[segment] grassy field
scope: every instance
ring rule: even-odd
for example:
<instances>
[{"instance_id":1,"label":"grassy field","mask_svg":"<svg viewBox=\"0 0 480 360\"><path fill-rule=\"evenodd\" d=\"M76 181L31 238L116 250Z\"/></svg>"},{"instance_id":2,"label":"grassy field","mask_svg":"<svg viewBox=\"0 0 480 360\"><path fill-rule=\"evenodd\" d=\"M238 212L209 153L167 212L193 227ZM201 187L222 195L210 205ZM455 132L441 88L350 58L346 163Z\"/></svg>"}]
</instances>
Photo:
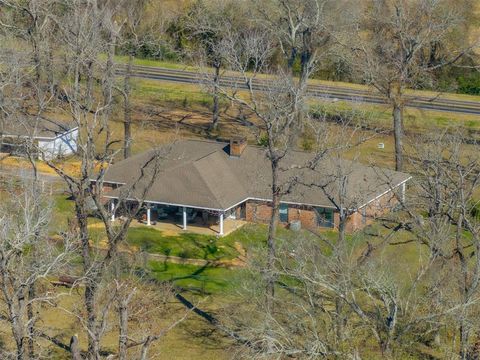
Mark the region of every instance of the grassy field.
<instances>
[{"instance_id":1,"label":"grassy field","mask_svg":"<svg viewBox=\"0 0 480 360\"><path fill-rule=\"evenodd\" d=\"M168 61L154 60L150 59L134 58L134 65L141 66L161 67L164 68L178 70L182 70L195 71L199 68L193 66L175 62ZM122 64L126 64L128 61L128 56L116 55L115 57L115 61Z\"/></svg>"},{"instance_id":2,"label":"grassy field","mask_svg":"<svg viewBox=\"0 0 480 360\"><path fill-rule=\"evenodd\" d=\"M212 97L199 86L190 84L186 85L180 84L141 79L135 81L135 100L138 106L152 105L163 106L167 104L183 109L198 109L209 112L212 104ZM430 111L408 108L405 111L405 128L412 131L427 130L434 128L443 128L455 126L462 126L471 130L480 130L480 118L474 115L464 114L451 114L446 112ZM357 103L353 104L344 102L332 102L310 99L309 104L313 110L321 108L328 113L335 114L339 112L354 112L367 119L372 128L377 127L382 129L391 128L391 109L385 105L376 105ZM223 107L229 106L224 102Z\"/></svg>"},{"instance_id":3,"label":"grassy field","mask_svg":"<svg viewBox=\"0 0 480 360\"><path fill-rule=\"evenodd\" d=\"M452 114L447 112L433 111L429 111L413 108L406 108L404 111L404 125L406 130L415 133L429 131L433 129L442 129L456 127L461 127L473 133L480 131L480 117L468 114ZM373 129L391 129L393 120L391 108L388 105L354 104L343 102L322 102L313 100L310 102L313 113L318 112L327 114L332 116L344 113L350 117L358 117L358 120Z\"/></svg>"},{"instance_id":4,"label":"grassy field","mask_svg":"<svg viewBox=\"0 0 480 360\"><path fill-rule=\"evenodd\" d=\"M434 91L430 91L408 90L407 93L412 96L417 96L431 98L438 98L454 100L475 101L480 101L480 96L451 93L442 93ZM177 70L198 71L199 67L186 64L164 61L137 58L133 61L135 65L157 67ZM368 86L359 84L336 81L331 81L315 79L309 80L309 84L314 85L334 86L339 88L359 90L366 91L375 94L375 90ZM116 61L120 63L127 63L127 56L117 56ZM224 75L239 75L236 73L228 70ZM260 78L269 78L269 75L256 75ZM211 69L202 69L202 71L214 71Z\"/></svg>"},{"instance_id":5,"label":"grassy field","mask_svg":"<svg viewBox=\"0 0 480 360\"><path fill-rule=\"evenodd\" d=\"M129 229L128 236L128 244L138 250L145 251L149 253L185 258L211 260L230 260L239 257L238 246L247 249L253 246L264 245L266 241L267 226L260 224L247 224L239 229L223 237L196 234L187 232L178 234L177 236L165 235L159 230L146 227L134 227ZM278 231L278 236L287 240L293 240L299 234L281 227ZM325 231L322 236L330 237L335 236L335 232L331 232ZM302 231L301 236L307 237L312 236L306 231Z\"/></svg>"},{"instance_id":6,"label":"grassy field","mask_svg":"<svg viewBox=\"0 0 480 360\"><path fill-rule=\"evenodd\" d=\"M151 260L145 264L145 274L149 279L160 282L170 282L187 299L214 316L221 317L223 309L238 300L238 287L245 274L243 268L230 268L209 266L198 266ZM129 231L128 241L143 250L163 254L180 254L186 251L190 256L205 259L230 259L238 255L233 244L238 241L248 251L255 247L264 246L268 227L262 225L250 224L221 239L187 233L177 236L166 236L160 231L145 227L133 228ZM216 360L231 358L232 351L239 350L232 341L196 314L190 314L187 320L170 332L152 348L153 358ZM80 342L85 347L86 337L75 314L82 309L79 307L82 290L70 292L52 288L51 292L58 292L59 296L56 307L46 307L38 324L51 335L68 344L70 337L75 333L79 334ZM380 246L374 251L375 262L382 265L397 278L399 286L407 279L413 276L417 267L420 266L424 250L414 242L403 245L388 245ZM368 243L375 246L380 245L389 231L378 223L368 227L364 231L349 235L347 239L353 255L358 256L364 252ZM185 307L177 301L173 300L167 303L162 316L149 318L148 325L158 329L162 329L185 313ZM298 233L280 227L278 234L279 239L294 242L298 236L309 237L325 249L324 240L335 241L338 234L334 231L321 232L320 237L307 232ZM53 221L59 230L67 225L66 219L72 216L73 203L63 195L56 195ZM109 328L101 347L107 351L115 351L117 338L117 328ZM49 351L48 358L55 359L67 359L67 353L44 342ZM410 238L410 233L399 231L390 239L391 243L404 242ZM11 347L9 330L0 326L0 335L7 347ZM140 333L143 323L132 322L131 329L132 333ZM102 238L102 231L93 231L92 237ZM90 222L94 224L99 221L90 217Z\"/></svg>"},{"instance_id":7,"label":"grassy field","mask_svg":"<svg viewBox=\"0 0 480 360\"><path fill-rule=\"evenodd\" d=\"M221 360L230 358L228 349L233 343L221 333L213 329L206 321L194 314L190 314L185 321L167 333L158 341L152 345L149 354L151 359L182 360L196 359L205 360ZM51 291L57 293L56 307L47 307L42 310L42 316L37 323L47 330L49 335L68 345L71 337L74 333L78 335L81 349L86 349L87 339L82 327L75 315L80 310L78 304L81 303L82 289L70 293L66 290L52 288ZM166 328L175 321L184 316L186 312L185 307L179 303L174 301L159 305L161 310L157 316L149 318L146 323L140 323L133 321L130 325L129 332L132 337L141 337L145 328L154 328L158 331ZM103 350L107 352L114 352L118 345L118 331L115 320L112 318L111 326L107 330L101 345ZM40 345L44 345L47 351L43 354L44 358L55 360L66 360L72 358L69 353L44 341L40 340ZM9 349L14 349L9 340L10 335L8 329L0 325L0 338L4 341L3 346ZM219 305L206 298L201 304L204 309L214 311ZM199 297L184 291L184 296L195 303ZM139 348L129 353L129 358L138 358Z\"/></svg>"},{"instance_id":8,"label":"grassy field","mask_svg":"<svg viewBox=\"0 0 480 360\"><path fill-rule=\"evenodd\" d=\"M222 267L202 266L198 266L186 264L177 264L165 262L152 261L148 263L148 268L153 278L160 281L170 281L178 287L186 291L204 296L209 295L214 295L221 296L222 294L227 295L230 291L234 290L236 279L241 273L242 269L229 269Z\"/></svg>"},{"instance_id":9,"label":"grassy field","mask_svg":"<svg viewBox=\"0 0 480 360\"><path fill-rule=\"evenodd\" d=\"M145 252L185 258L195 258L207 260L232 259L239 255L235 248L234 243L236 236L232 234L218 239L214 236L202 235L191 233L183 233L176 236L164 235L160 230L144 227L136 227L130 229L128 233L128 244L133 247Z\"/></svg>"},{"instance_id":10,"label":"grassy field","mask_svg":"<svg viewBox=\"0 0 480 360\"><path fill-rule=\"evenodd\" d=\"M189 136L204 136L201 130L207 127L210 119L211 96L198 86L135 79L134 93L135 113L133 152L138 153L178 137ZM239 256L238 248L234 244L239 243L248 252L254 247L265 245L267 229L265 225L248 225L222 238L188 233L183 233L177 236L166 235L155 229L144 227L132 227L128 233L128 245L137 251L195 259L212 260L230 260ZM150 260L145 265L144 269L150 279L160 282L169 281L186 297L201 304L203 310L216 315L235 298L235 292L244 270L240 268L202 266ZM202 319L193 314L186 321L169 333L154 348L155 354L164 359L231 359L231 342ZM362 130L361 135L376 135L358 147L349 151L345 156L369 163L391 167L393 159L393 140L390 132L391 116L388 107L340 103L320 103L316 101L310 104L331 115L341 112L361 114L370 126L381 131ZM409 243L411 236L408 232L399 231L392 236L387 244L380 246L371 256L375 258L375 263L384 267L387 274L396 278L400 285L414 276L426 253L425 249L413 242ZM471 131L473 137L480 129L480 119L472 116L449 116L448 114L407 109L405 125L408 135L436 131L461 126ZM81 326L75 317L57 308L47 310L42 320L42 325L46 326L53 335L57 335L66 343ZM379 245L388 231L378 223L347 237L353 253L360 255L365 251L367 244ZM65 195L54 195L55 211L52 220L52 232L60 231L68 226L68 219L73 217L73 202L67 199ZM164 318L152 319L152 323L159 329L169 324L186 310L177 302L171 302ZM227 136L248 130L232 121L225 115L219 136ZM90 218L92 242L99 243L106 238L96 218ZM61 306L69 310L75 309L82 292L62 297ZM123 134L122 117L119 111L111 124L114 138L121 139ZM112 328L102 345L106 349L115 349L117 336ZM281 228L278 233L280 238L294 241L300 234ZM23 167L29 165L21 159L8 158L4 166ZM66 359L66 354L62 351L53 350L50 359ZM322 233L323 238L334 241L337 234L333 231ZM302 232L302 236L310 236L320 246L324 246L323 239ZM74 171L77 160L73 157L64 164ZM40 171L51 172L41 162ZM80 332L81 343L85 344L85 334ZM384 143L385 149L377 148L380 142ZM0 328L5 339L9 333ZM223 101L222 105L225 109L229 104ZM388 245L402 242L407 242L401 245Z\"/></svg>"}]
</instances>

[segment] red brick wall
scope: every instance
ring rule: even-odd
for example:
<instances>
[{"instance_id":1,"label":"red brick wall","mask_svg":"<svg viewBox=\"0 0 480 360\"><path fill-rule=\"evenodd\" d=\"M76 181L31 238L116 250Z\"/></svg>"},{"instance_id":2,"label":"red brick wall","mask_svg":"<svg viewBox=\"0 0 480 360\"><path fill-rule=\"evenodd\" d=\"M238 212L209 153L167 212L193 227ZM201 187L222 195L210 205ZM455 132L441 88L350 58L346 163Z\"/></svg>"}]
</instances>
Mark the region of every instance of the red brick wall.
<instances>
[{"instance_id":1,"label":"red brick wall","mask_svg":"<svg viewBox=\"0 0 480 360\"><path fill-rule=\"evenodd\" d=\"M272 213L271 206L264 202L252 201L247 201L246 206L246 220L251 222L268 223L270 220Z\"/></svg>"},{"instance_id":2,"label":"red brick wall","mask_svg":"<svg viewBox=\"0 0 480 360\"><path fill-rule=\"evenodd\" d=\"M353 232L361 229L367 225L373 222L374 219L387 213L399 202L391 191L380 198L372 202L357 212L351 215L347 221L346 228L347 232ZM289 205L288 216L288 222L300 220L303 228L317 228L317 215L312 207L306 206ZM246 220L251 222L268 223L270 220L272 212L271 206L267 202L253 201L247 201L246 206ZM334 222L336 229L340 221L338 212L334 212ZM363 215L365 211L366 219Z\"/></svg>"},{"instance_id":3,"label":"red brick wall","mask_svg":"<svg viewBox=\"0 0 480 360\"><path fill-rule=\"evenodd\" d=\"M367 225L372 223L377 217L382 216L386 214L392 210L398 203L398 199L393 192L388 192L388 193L377 199L371 202L365 207L350 216L347 222L346 228L348 232L352 232L361 229ZM364 219L363 213L367 217Z\"/></svg>"},{"instance_id":4,"label":"red brick wall","mask_svg":"<svg viewBox=\"0 0 480 360\"><path fill-rule=\"evenodd\" d=\"M300 206L290 205L288 213L288 222L300 220L303 228L317 228L317 216L315 212L312 207L304 206Z\"/></svg>"},{"instance_id":5,"label":"red brick wall","mask_svg":"<svg viewBox=\"0 0 480 360\"><path fill-rule=\"evenodd\" d=\"M349 232L353 232L362 228L367 225L362 223L362 214L358 212L351 214L346 223L346 231ZM338 224L339 223L335 224L338 225Z\"/></svg>"},{"instance_id":6,"label":"red brick wall","mask_svg":"<svg viewBox=\"0 0 480 360\"><path fill-rule=\"evenodd\" d=\"M118 188L119 186L118 184L108 183L104 183L103 186L103 191L104 193L108 193L113 190Z\"/></svg>"},{"instance_id":7,"label":"red brick wall","mask_svg":"<svg viewBox=\"0 0 480 360\"><path fill-rule=\"evenodd\" d=\"M270 220L272 214L272 210L270 205L266 202L254 201L248 201L246 205L246 220L251 222L268 223ZM290 204L288 212L288 222L300 220L303 228L315 228L317 225L316 214L312 207L291 205Z\"/></svg>"}]
</instances>

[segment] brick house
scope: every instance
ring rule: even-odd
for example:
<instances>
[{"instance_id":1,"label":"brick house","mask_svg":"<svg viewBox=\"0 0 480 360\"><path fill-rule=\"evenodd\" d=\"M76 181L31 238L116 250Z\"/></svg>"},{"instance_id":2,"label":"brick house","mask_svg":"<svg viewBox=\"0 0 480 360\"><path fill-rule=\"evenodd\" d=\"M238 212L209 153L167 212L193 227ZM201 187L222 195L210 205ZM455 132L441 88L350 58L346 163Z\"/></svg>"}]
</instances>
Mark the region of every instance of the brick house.
<instances>
[{"instance_id":1,"label":"brick house","mask_svg":"<svg viewBox=\"0 0 480 360\"><path fill-rule=\"evenodd\" d=\"M220 227L219 233L223 236L223 222L225 218L240 219L252 222L268 222L271 215L270 180L271 167L264 148L247 145L245 140L237 139L227 142L184 139L154 150L140 154L114 164L106 172L104 182L105 197L113 204L116 199L124 198L124 193L128 190L130 202L140 197L141 184L137 184L132 191L131 186L139 176L141 169L148 174L149 160L153 158L154 152L160 153L161 160L159 168L145 198L148 224L167 209L175 208L181 219L183 228L187 229L189 217L210 214L217 216ZM370 166L347 160L333 159L323 159L314 169L303 167L313 156L308 152L290 151L282 161L281 182L290 181L294 176L299 178L288 195L283 196L280 208L280 222L286 226L295 222L305 228L337 228L339 223L339 208L346 209L351 213L347 225L347 231L354 231L363 227L376 217L391 210L405 193L405 184L411 177L407 174Z\"/></svg>"}]
</instances>

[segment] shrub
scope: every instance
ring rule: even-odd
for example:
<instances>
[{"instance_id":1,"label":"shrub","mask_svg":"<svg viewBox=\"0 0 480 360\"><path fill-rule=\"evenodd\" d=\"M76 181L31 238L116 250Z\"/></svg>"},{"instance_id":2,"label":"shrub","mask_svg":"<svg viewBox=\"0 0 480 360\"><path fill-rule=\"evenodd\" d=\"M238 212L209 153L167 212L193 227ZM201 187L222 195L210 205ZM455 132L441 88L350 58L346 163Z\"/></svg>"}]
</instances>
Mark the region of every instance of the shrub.
<instances>
[{"instance_id":1,"label":"shrub","mask_svg":"<svg viewBox=\"0 0 480 360\"><path fill-rule=\"evenodd\" d=\"M475 95L480 95L480 73L476 73L466 76L461 76L457 79L458 85L458 92L466 94Z\"/></svg>"}]
</instances>

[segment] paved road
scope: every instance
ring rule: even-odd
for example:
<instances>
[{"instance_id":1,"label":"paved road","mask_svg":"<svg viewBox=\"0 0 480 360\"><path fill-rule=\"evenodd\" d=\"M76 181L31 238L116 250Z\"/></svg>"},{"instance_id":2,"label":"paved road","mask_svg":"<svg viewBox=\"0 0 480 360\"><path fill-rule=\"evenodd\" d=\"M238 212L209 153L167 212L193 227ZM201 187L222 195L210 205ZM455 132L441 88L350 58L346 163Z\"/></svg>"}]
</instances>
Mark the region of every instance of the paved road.
<instances>
[{"instance_id":1,"label":"paved road","mask_svg":"<svg viewBox=\"0 0 480 360\"><path fill-rule=\"evenodd\" d=\"M320 85L309 85L308 90L309 96L334 101L345 101L358 103L381 104L386 103L382 98L366 90L350 89L338 86ZM480 115L480 102L476 101L468 101L444 99L440 97L434 99L423 96L410 97L408 106L425 110L431 110L462 114ZM144 66L134 66L134 77L156 80L184 83L197 84L201 82L201 78L196 72ZM221 83L224 86L234 85L238 88L246 88L246 85L241 83L238 78L230 76L226 76L222 78ZM255 80L253 84L255 89L260 90L267 88L266 80ZM120 68L119 72L121 75L122 71Z\"/></svg>"}]
</instances>

